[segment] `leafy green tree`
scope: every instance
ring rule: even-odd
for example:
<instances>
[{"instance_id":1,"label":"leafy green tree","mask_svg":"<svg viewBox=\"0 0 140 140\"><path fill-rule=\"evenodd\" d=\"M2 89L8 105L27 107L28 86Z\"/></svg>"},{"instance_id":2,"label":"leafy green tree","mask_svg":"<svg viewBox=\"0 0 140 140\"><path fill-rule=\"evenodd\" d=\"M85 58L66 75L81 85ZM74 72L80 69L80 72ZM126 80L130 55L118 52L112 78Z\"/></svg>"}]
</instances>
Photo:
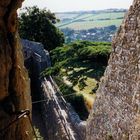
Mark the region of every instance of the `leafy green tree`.
<instances>
[{"instance_id":1,"label":"leafy green tree","mask_svg":"<svg viewBox=\"0 0 140 140\"><path fill-rule=\"evenodd\" d=\"M59 46L63 46L62 45L64 42L64 36L62 32L57 28L53 25L57 22L58 22L58 19L56 19L55 14L50 12L48 9L48 11L44 9L39 9L39 8L35 6L33 7L26 7L23 13L20 14L19 21L19 28L20 36L25 39L27 39L38 42L42 42L45 47L45 49L50 50L51 50Z\"/></svg>"}]
</instances>

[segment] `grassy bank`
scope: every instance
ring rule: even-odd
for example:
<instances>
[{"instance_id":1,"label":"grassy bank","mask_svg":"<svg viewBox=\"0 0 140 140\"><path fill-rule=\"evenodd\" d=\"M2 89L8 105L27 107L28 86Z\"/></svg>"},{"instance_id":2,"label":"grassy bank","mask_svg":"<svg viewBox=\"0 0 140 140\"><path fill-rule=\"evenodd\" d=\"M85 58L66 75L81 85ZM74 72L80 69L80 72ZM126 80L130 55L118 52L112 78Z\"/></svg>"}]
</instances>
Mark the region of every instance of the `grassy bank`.
<instances>
[{"instance_id":1,"label":"grassy bank","mask_svg":"<svg viewBox=\"0 0 140 140\"><path fill-rule=\"evenodd\" d=\"M51 56L53 64L53 67L46 69L43 74L46 75L53 75L60 89L64 95L69 95L73 94L73 96L69 96L65 97L67 101L71 103L79 115L80 115L81 119L86 119L88 115L88 113L92 107L96 96L96 91L101 78L107 65L107 63L111 50L111 44L106 42L94 42L82 41L78 41L73 43L62 46L64 47L59 47L54 50L51 52Z\"/></svg>"}]
</instances>

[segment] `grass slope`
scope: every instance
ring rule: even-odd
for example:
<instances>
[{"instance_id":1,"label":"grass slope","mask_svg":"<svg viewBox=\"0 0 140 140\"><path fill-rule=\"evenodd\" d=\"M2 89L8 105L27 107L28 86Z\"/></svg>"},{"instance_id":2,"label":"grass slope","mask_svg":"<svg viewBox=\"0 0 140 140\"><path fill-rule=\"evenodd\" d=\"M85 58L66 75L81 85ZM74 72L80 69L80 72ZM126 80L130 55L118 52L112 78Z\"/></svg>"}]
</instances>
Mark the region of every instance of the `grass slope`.
<instances>
[{"instance_id":1,"label":"grass slope","mask_svg":"<svg viewBox=\"0 0 140 140\"><path fill-rule=\"evenodd\" d=\"M58 27L61 28L71 28L75 30L91 29L92 28L99 27L103 27L113 25L119 26L121 23L124 16L125 12L121 11L123 12L109 12L101 11L103 12L88 13L84 12L86 13L78 13L80 14L76 13L70 14L65 13L61 14L61 13L55 15L59 18L60 18L61 22L55 25Z\"/></svg>"},{"instance_id":2,"label":"grass slope","mask_svg":"<svg viewBox=\"0 0 140 140\"><path fill-rule=\"evenodd\" d=\"M110 43L102 42L94 42L82 41L78 41L71 44L56 48L56 49L51 52L51 55L54 66L53 67L46 70L43 74L48 75L54 75L57 83L60 88L60 89L64 95L69 95L73 94L75 96L70 96L66 97L66 101L67 99L74 107L77 112L78 112L82 119L84 119L88 116L87 109L89 112L93 105L94 100L96 95L96 90L101 77L102 77L107 64L108 59L111 51L111 45Z\"/></svg>"}]
</instances>

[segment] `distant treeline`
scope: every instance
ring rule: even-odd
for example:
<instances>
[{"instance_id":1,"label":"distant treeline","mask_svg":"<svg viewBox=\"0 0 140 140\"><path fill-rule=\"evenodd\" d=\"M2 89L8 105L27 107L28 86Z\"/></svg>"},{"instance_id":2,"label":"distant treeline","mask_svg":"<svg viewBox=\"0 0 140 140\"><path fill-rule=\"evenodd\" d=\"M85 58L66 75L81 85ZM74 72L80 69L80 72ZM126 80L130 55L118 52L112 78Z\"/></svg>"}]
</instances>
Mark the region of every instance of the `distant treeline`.
<instances>
[{"instance_id":1,"label":"distant treeline","mask_svg":"<svg viewBox=\"0 0 140 140\"><path fill-rule=\"evenodd\" d=\"M64 12L57 12L54 14L90 14L104 12L104 13L115 12L117 13L122 12L126 12L129 10L127 9L107 9L103 10L98 10L84 11L78 11Z\"/></svg>"}]
</instances>

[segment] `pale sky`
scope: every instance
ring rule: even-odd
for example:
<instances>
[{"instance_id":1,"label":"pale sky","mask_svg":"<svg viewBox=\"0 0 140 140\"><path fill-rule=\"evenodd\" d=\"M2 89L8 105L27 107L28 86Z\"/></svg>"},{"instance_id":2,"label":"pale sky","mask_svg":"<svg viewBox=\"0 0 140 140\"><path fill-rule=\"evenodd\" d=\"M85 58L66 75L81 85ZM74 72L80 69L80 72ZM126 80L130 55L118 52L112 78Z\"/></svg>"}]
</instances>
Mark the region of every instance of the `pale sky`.
<instances>
[{"instance_id":1,"label":"pale sky","mask_svg":"<svg viewBox=\"0 0 140 140\"><path fill-rule=\"evenodd\" d=\"M97 10L113 8L123 8L128 9L132 3L134 1L132 0L25 0L23 4L23 7L27 6L31 6L36 5L41 8L45 8L49 9L53 12L57 12L70 11L87 10Z\"/></svg>"}]
</instances>

